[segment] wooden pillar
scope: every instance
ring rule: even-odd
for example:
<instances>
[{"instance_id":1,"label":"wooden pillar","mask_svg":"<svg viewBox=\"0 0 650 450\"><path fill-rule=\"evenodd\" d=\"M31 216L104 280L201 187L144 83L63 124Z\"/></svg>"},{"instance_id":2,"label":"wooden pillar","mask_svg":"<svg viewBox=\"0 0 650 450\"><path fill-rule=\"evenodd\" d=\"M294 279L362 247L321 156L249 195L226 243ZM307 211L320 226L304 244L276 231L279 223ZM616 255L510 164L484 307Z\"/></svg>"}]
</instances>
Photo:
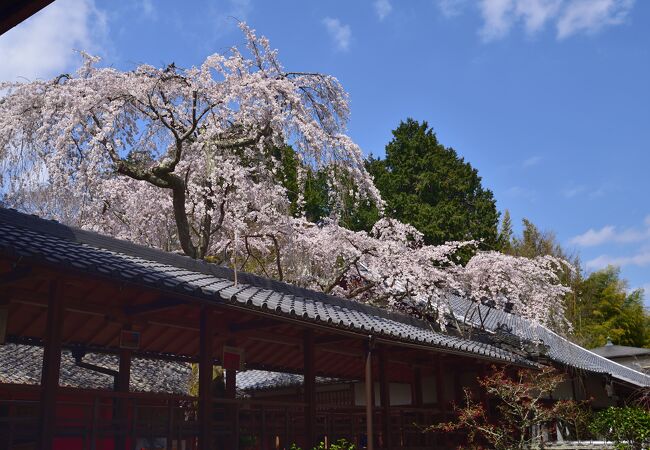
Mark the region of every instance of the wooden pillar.
<instances>
[{"instance_id":1,"label":"wooden pillar","mask_svg":"<svg viewBox=\"0 0 650 450\"><path fill-rule=\"evenodd\" d=\"M315 364L314 341L313 330L307 329L304 333L304 341L303 345L304 359L304 397L305 407L304 411L305 421L305 443L304 448L311 448L316 445L315 426L316 405L315 378Z\"/></svg>"},{"instance_id":2,"label":"wooden pillar","mask_svg":"<svg viewBox=\"0 0 650 450\"><path fill-rule=\"evenodd\" d=\"M383 444L381 448L390 449L392 442L391 438L390 415L390 388L387 371L387 357L385 347L381 346L378 353L378 365L380 389L381 414L382 420L382 430Z\"/></svg>"},{"instance_id":3,"label":"wooden pillar","mask_svg":"<svg viewBox=\"0 0 650 450\"><path fill-rule=\"evenodd\" d=\"M366 414L366 421L367 449L370 450L374 450L373 414L374 412L374 401L372 369L372 357L373 345L372 336L369 336L368 339L366 352L365 371L365 392Z\"/></svg>"},{"instance_id":4,"label":"wooden pillar","mask_svg":"<svg viewBox=\"0 0 650 450\"><path fill-rule=\"evenodd\" d=\"M443 422L447 417L447 402L444 389L444 382L443 378L442 365L439 355L436 360L435 367L435 372L436 392L437 402L439 406L441 413Z\"/></svg>"},{"instance_id":5,"label":"wooden pillar","mask_svg":"<svg viewBox=\"0 0 650 450\"><path fill-rule=\"evenodd\" d=\"M226 415L227 419L232 425L231 431L227 440L229 448L237 448L239 444L239 414L238 405L233 403L227 403L225 406ZM226 369L225 378L226 381L225 386L225 395L226 399L235 400L236 398L236 385L237 369Z\"/></svg>"},{"instance_id":6,"label":"wooden pillar","mask_svg":"<svg viewBox=\"0 0 650 450\"><path fill-rule=\"evenodd\" d=\"M49 289L46 332L44 338L44 350L42 366L40 418L41 443L40 448L44 450L49 450L53 448L56 414L56 401L59 383L60 367L61 363L62 335L64 312L62 289L62 282L56 280L50 282Z\"/></svg>"},{"instance_id":7,"label":"wooden pillar","mask_svg":"<svg viewBox=\"0 0 650 450\"><path fill-rule=\"evenodd\" d=\"M6 334L7 326L9 318L9 300L0 293L0 345L4 344L6 340Z\"/></svg>"},{"instance_id":8,"label":"wooden pillar","mask_svg":"<svg viewBox=\"0 0 650 450\"><path fill-rule=\"evenodd\" d=\"M412 404L417 407L422 407L423 403L422 384L422 370L420 366L413 367Z\"/></svg>"},{"instance_id":9,"label":"wooden pillar","mask_svg":"<svg viewBox=\"0 0 650 450\"><path fill-rule=\"evenodd\" d=\"M210 308L205 307L201 309L200 324L200 343L199 366L199 409L198 413L200 430L199 433L199 450L212 450L212 420L213 416L212 412L213 400L212 392L213 362L214 358L213 353L214 338L213 321Z\"/></svg>"},{"instance_id":10,"label":"wooden pillar","mask_svg":"<svg viewBox=\"0 0 650 450\"><path fill-rule=\"evenodd\" d=\"M130 378L132 351L128 349L121 349L119 356L119 371L117 377L117 384L116 388L119 393L124 395L120 397L117 403L117 407L119 423L121 427L119 436L116 442L118 448L127 448L128 426L130 422L129 417L129 399L125 396L129 393L130 387Z\"/></svg>"}]
</instances>

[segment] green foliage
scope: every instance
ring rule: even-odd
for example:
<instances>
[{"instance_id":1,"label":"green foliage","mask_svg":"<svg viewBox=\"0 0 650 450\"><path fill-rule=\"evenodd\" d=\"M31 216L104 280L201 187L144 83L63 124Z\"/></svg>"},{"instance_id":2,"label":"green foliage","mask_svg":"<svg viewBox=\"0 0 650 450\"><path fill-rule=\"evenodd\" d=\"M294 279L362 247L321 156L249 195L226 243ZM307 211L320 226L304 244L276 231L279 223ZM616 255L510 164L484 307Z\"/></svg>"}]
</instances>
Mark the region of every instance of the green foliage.
<instances>
[{"instance_id":1,"label":"green foliage","mask_svg":"<svg viewBox=\"0 0 650 450\"><path fill-rule=\"evenodd\" d=\"M579 316L574 319L574 323L576 335L582 344L589 348L605 345L608 336L615 344L637 347L642 347L650 345L650 317L644 309L642 290L637 290L627 293L626 283L620 279L620 269L614 267L610 267L593 273L579 284Z\"/></svg>"},{"instance_id":2,"label":"green foliage","mask_svg":"<svg viewBox=\"0 0 650 450\"><path fill-rule=\"evenodd\" d=\"M330 444L329 447L330 450L356 450L356 446L352 443L349 442L345 439L340 439ZM313 450L325 450L326 448L325 443L321 441Z\"/></svg>"},{"instance_id":3,"label":"green foliage","mask_svg":"<svg viewBox=\"0 0 650 450\"><path fill-rule=\"evenodd\" d=\"M617 449L622 449L639 450L646 448L650 445L650 411L637 407L609 407L609 408L596 414L590 426L592 432L607 439L615 443Z\"/></svg>"},{"instance_id":4,"label":"green foliage","mask_svg":"<svg viewBox=\"0 0 650 450\"><path fill-rule=\"evenodd\" d=\"M345 439L340 439L329 444L329 450L357 450L357 448L354 444L350 442ZM324 450L327 448L325 442L320 442L317 446L312 449L314 450ZM302 450L295 443L290 445L290 450Z\"/></svg>"},{"instance_id":5,"label":"green foliage","mask_svg":"<svg viewBox=\"0 0 650 450\"><path fill-rule=\"evenodd\" d=\"M451 148L446 147L439 143L435 134L425 121L421 123L409 118L393 131L393 138L386 147L386 159L370 158L366 166L386 202L386 215L412 225L423 233L426 244L438 244L453 240L482 240L484 248L495 249L498 244L497 227L499 218L492 192L483 188L477 171Z\"/></svg>"}]
</instances>

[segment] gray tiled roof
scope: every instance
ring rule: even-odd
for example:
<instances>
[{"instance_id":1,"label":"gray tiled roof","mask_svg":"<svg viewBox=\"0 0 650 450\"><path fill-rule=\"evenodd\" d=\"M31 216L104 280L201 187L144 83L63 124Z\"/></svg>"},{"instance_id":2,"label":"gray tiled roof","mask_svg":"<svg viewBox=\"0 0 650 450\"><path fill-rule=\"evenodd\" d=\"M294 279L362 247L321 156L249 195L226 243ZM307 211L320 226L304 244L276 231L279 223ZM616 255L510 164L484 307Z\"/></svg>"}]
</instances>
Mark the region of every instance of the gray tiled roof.
<instances>
[{"instance_id":1,"label":"gray tiled roof","mask_svg":"<svg viewBox=\"0 0 650 450\"><path fill-rule=\"evenodd\" d=\"M650 348L642 348L626 346L616 345L605 345L605 346L594 348L590 350L592 352L606 358L622 358L627 357L650 356Z\"/></svg>"},{"instance_id":2,"label":"gray tiled roof","mask_svg":"<svg viewBox=\"0 0 650 450\"><path fill-rule=\"evenodd\" d=\"M592 372L606 374L623 381L639 386L650 386L650 377L632 369L607 359L577 345L564 338L546 327L539 325L515 315L484 306L480 306L486 330L495 331L499 324L504 324L511 328L513 333L532 341L541 340L548 348L548 357L555 362L579 369ZM450 303L452 310L461 321L472 304L470 300L455 296L450 298ZM478 324L478 315L468 318Z\"/></svg>"},{"instance_id":3,"label":"gray tiled roof","mask_svg":"<svg viewBox=\"0 0 650 450\"><path fill-rule=\"evenodd\" d=\"M188 394L191 375L191 365L186 363L170 362L146 359L134 358L132 362L130 383L131 391L179 394ZM40 384L43 352L41 347L8 343L0 346L0 383L10 383L36 385ZM61 360L60 385L68 387L112 390L114 380L112 376L76 366L74 359L69 351L63 351ZM109 369L118 370L119 362L118 357L114 355L98 354L89 353L83 358L83 362L89 363Z\"/></svg>"},{"instance_id":4,"label":"gray tiled roof","mask_svg":"<svg viewBox=\"0 0 650 450\"><path fill-rule=\"evenodd\" d=\"M498 361L528 365L524 358L493 346L435 332L426 324L411 317L264 278L242 273L238 274L239 283L235 285L233 272L229 269L179 255L156 250L6 209L0 207L0 255L20 257L27 261L54 265L58 268L69 268L83 273L98 274L120 281L127 281L144 286L192 296L217 303L226 303L263 311L270 315L283 316L403 342L421 344L444 351L465 353Z\"/></svg>"},{"instance_id":5,"label":"gray tiled roof","mask_svg":"<svg viewBox=\"0 0 650 450\"><path fill-rule=\"evenodd\" d=\"M302 386L304 381L304 376L300 374L296 374L277 372L258 370L249 370L238 372L236 381L237 389L248 392L253 391L278 388L283 387L295 387ZM338 379L323 377L316 377L316 383L321 384L333 383L342 381Z\"/></svg>"}]
</instances>

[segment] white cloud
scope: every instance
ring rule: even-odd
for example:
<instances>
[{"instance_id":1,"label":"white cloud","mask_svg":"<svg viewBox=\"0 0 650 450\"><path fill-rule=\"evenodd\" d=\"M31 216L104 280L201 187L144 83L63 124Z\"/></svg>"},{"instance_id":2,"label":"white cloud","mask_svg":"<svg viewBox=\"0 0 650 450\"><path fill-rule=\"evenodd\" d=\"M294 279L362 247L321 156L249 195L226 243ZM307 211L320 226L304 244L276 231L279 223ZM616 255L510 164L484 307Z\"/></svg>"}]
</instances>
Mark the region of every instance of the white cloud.
<instances>
[{"instance_id":1,"label":"white cloud","mask_svg":"<svg viewBox=\"0 0 650 450\"><path fill-rule=\"evenodd\" d=\"M613 240L616 234L614 226L608 225L599 230L590 229L586 232L580 235L571 238L569 243L585 247L588 246L596 246Z\"/></svg>"},{"instance_id":2,"label":"white cloud","mask_svg":"<svg viewBox=\"0 0 650 450\"><path fill-rule=\"evenodd\" d=\"M581 185L575 185L570 187L569 187L562 190L562 193L564 197L568 198L572 198L578 196L578 195L583 193L586 191L586 187Z\"/></svg>"},{"instance_id":3,"label":"white cloud","mask_svg":"<svg viewBox=\"0 0 650 450\"><path fill-rule=\"evenodd\" d=\"M140 4L140 6L145 16L152 20L156 20L157 18L157 11L153 3L153 0L142 0Z\"/></svg>"},{"instance_id":4,"label":"white cloud","mask_svg":"<svg viewBox=\"0 0 650 450\"><path fill-rule=\"evenodd\" d=\"M608 255L601 255L593 259L586 262L586 267L589 269L596 270L601 269L610 265L619 267L628 266L645 266L650 265L650 249L644 249L630 256L613 257Z\"/></svg>"},{"instance_id":5,"label":"white cloud","mask_svg":"<svg viewBox=\"0 0 650 450\"><path fill-rule=\"evenodd\" d=\"M246 21L253 8L251 0L228 0L229 8L226 14L229 16L232 16L242 21Z\"/></svg>"},{"instance_id":6,"label":"white cloud","mask_svg":"<svg viewBox=\"0 0 650 450\"><path fill-rule=\"evenodd\" d=\"M532 0L520 1L522 0L516 2L515 12L524 22L525 29L528 34L533 34L539 31L544 27L545 23L554 17L558 12L561 5L561 0Z\"/></svg>"},{"instance_id":7,"label":"white cloud","mask_svg":"<svg viewBox=\"0 0 650 450\"><path fill-rule=\"evenodd\" d=\"M557 23L557 35L560 40L580 32L584 32L589 34L594 33L607 26L618 25L624 22L634 4L634 0L574 0L568 4Z\"/></svg>"},{"instance_id":8,"label":"white cloud","mask_svg":"<svg viewBox=\"0 0 650 450\"><path fill-rule=\"evenodd\" d=\"M71 69L79 59L74 50L84 50L95 54L100 53L106 36L107 26L105 14L96 8L93 0L58 0L23 23L12 29L0 37L0 53L2 60L0 67L0 80L15 81L21 77L31 80L38 78L49 78Z\"/></svg>"},{"instance_id":9,"label":"white cloud","mask_svg":"<svg viewBox=\"0 0 650 450\"><path fill-rule=\"evenodd\" d=\"M519 198L524 199L533 203L536 199L537 195L536 191L526 188L519 186L512 186L505 191L506 195L513 198Z\"/></svg>"},{"instance_id":10,"label":"white cloud","mask_svg":"<svg viewBox=\"0 0 650 450\"><path fill-rule=\"evenodd\" d=\"M532 156L523 161L522 166L523 168L527 168L532 167L537 165L542 161L542 157L538 156Z\"/></svg>"},{"instance_id":11,"label":"white cloud","mask_svg":"<svg viewBox=\"0 0 650 450\"><path fill-rule=\"evenodd\" d=\"M618 231L614 225L608 225L598 230L590 229L584 233L571 238L569 243L585 247L594 246L611 243L626 244L650 241L650 216L646 216L644 223L645 228L629 228Z\"/></svg>"},{"instance_id":12,"label":"white cloud","mask_svg":"<svg viewBox=\"0 0 650 450\"><path fill-rule=\"evenodd\" d=\"M514 4L513 0L482 0L480 4L480 9L484 24L479 33L484 41L491 41L505 36L509 31L513 23L513 10Z\"/></svg>"},{"instance_id":13,"label":"white cloud","mask_svg":"<svg viewBox=\"0 0 650 450\"><path fill-rule=\"evenodd\" d=\"M392 10L392 6L389 0L375 0L374 5L375 11L379 19L379 20L383 20L390 14Z\"/></svg>"},{"instance_id":14,"label":"white cloud","mask_svg":"<svg viewBox=\"0 0 650 450\"><path fill-rule=\"evenodd\" d=\"M339 19L327 17L323 19L323 23L326 27L328 32L339 50L345 51L349 50L351 39L351 29L349 25L342 24Z\"/></svg>"},{"instance_id":15,"label":"white cloud","mask_svg":"<svg viewBox=\"0 0 650 450\"><path fill-rule=\"evenodd\" d=\"M484 42L488 42L500 39L508 35L513 27L522 26L526 33L531 36L543 30L547 24L553 24L556 29L556 38L561 40L579 33L592 34L608 26L620 25L625 22L636 0L481 0L478 4L478 9L483 21L483 25L478 32ZM463 0L438 0L437 5L445 17L452 17L457 16L466 4Z\"/></svg>"},{"instance_id":16,"label":"white cloud","mask_svg":"<svg viewBox=\"0 0 650 450\"><path fill-rule=\"evenodd\" d=\"M437 0L436 4L444 17L451 18L460 15L465 5L466 0Z\"/></svg>"}]
</instances>

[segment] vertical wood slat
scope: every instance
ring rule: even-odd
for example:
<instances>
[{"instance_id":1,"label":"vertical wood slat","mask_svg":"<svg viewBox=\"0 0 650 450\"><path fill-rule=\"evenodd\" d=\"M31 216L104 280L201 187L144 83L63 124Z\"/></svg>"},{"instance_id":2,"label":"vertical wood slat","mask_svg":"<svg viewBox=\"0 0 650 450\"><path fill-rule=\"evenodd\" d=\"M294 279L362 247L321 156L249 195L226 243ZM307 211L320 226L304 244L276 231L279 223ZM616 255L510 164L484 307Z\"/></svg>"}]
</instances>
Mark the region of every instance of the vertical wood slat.
<instances>
[{"instance_id":1,"label":"vertical wood slat","mask_svg":"<svg viewBox=\"0 0 650 450\"><path fill-rule=\"evenodd\" d=\"M48 299L46 332L44 339L44 350L42 367L41 386L40 436L42 450L52 450L55 431L56 409L56 399L58 390L60 373L62 340L61 342L64 314L63 283L58 280L50 281Z\"/></svg>"},{"instance_id":2,"label":"vertical wood slat","mask_svg":"<svg viewBox=\"0 0 650 450\"><path fill-rule=\"evenodd\" d=\"M305 448L310 448L316 444L315 439L315 424L316 406L315 383L315 365L314 342L313 330L309 329L304 331L304 343L303 347L304 357L304 401L306 405L304 410L305 422Z\"/></svg>"},{"instance_id":3,"label":"vertical wood slat","mask_svg":"<svg viewBox=\"0 0 650 450\"><path fill-rule=\"evenodd\" d=\"M200 313L200 333L199 378L199 425L200 429L199 434L199 450L211 450L213 446L212 419L213 400L212 395L213 358L214 334L214 321L212 317L212 312L210 308L204 307Z\"/></svg>"}]
</instances>

